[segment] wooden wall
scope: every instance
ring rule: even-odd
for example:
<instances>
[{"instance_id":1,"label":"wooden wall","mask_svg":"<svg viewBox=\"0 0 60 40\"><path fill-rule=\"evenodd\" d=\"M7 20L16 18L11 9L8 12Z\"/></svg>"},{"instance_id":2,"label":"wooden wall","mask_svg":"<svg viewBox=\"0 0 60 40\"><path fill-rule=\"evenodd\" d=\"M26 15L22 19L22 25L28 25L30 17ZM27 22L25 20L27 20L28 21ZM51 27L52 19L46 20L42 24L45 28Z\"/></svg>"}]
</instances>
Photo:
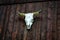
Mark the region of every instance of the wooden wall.
<instances>
[{"instance_id":1,"label":"wooden wall","mask_svg":"<svg viewBox=\"0 0 60 40\"><path fill-rule=\"evenodd\" d=\"M60 26L59 26L60 24L59 23L60 23L60 19L59 18L60 16L59 15L60 14L59 11L56 10L59 10L59 5L58 5L58 7L57 7L57 4L59 4L58 2L55 1L52 1L52 2L49 1L49 2L37 2L38 3L14 4L14 5L2 5L2 6L0 6L0 38L1 40L23 40L23 37L24 37L24 28L25 28L25 23L24 23L24 20L21 20L17 14L17 12L16 12L17 10L21 12L34 12L34 11L38 11L38 10L42 9L42 11L41 14L39 15L35 18L34 24L32 25L32 28L30 29L30 31L28 31L28 33L27 33L27 40L60 40L60 29L59 28ZM58 9L57 9L58 8Z\"/></svg>"},{"instance_id":2,"label":"wooden wall","mask_svg":"<svg viewBox=\"0 0 60 40\"><path fill-rule=\"evenodd\" d=\"M0 4L13 4L20 3L24 3L35 2L41 2L42 1L43 3L44 0L0 0ZM46 0L45 1L49 1L50 0Z\"/></svg>"},{"instance_id":3,"label":"wooden wall","mask_svg":"<svg viewBox=\"0 0 60 40\"><path fill-rule=\"evenodd\" d=\"M58 2L57 3L57 36L58 40L60 40L60 1Z\"/></svg>"}]
</instances>

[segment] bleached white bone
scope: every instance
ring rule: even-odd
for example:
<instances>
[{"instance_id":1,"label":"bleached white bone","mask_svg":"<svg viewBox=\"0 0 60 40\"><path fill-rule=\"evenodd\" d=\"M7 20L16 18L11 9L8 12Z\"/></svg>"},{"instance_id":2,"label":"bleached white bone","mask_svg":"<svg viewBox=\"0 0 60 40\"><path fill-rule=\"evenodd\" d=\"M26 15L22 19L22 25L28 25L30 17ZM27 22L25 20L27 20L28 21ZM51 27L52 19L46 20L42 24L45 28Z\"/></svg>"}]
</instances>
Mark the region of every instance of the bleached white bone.
<instances>
[{"instance_id":1,"label":"bleached white bone","mask_svg":"<svg viewBox=\"0 0 60 40\"><path fill-rule=\"evenodd\" d=\"M34 20L33 19L33 13L29 13L25 14L25 22L28 30L29 29L30 29L32 25Z\"/></svg>"}]
</instances>

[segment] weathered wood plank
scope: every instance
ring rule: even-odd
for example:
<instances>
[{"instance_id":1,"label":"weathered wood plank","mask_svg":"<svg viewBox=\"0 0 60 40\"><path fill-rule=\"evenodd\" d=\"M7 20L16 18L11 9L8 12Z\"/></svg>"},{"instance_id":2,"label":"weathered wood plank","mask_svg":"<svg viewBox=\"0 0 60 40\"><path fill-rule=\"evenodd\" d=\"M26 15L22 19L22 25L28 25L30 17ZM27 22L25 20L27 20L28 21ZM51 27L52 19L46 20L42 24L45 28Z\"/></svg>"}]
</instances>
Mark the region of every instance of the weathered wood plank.
<instances>
[{"instance_id":1,"label":"weathered wood plank","mask_svg":"<svg viewBox=\"0 0 60 40\"><path fill-rule=\"evenodd\" d=\"M60 10L59 12L60 8L60 4L59 6L60 2L60 1L58 2L57 3L57 40L60 40Z\"/></svg>"},{"instance_id":2,"label":"weathered wood plank","mask_svg":"<svg viewBox=\"0 0 60 40\"><path fill-rule=\"evenodd\" d=\"M8 40L9 38L8 32L9 34L8 29L9 20L10 14L10 12L11 8L10 10L11 6L10 5L6 6L8 7L6 12L6 16L5 27L6 27L4 31L4 33L5 35L3 40L6 40L4 39Z\"/></svg>"},{"instance_id":3,"label":"weathered wood plank","mask_svg":"<svg viewBox=\"0 0 60 40\"><path fill-rule=\"evenodd\" d=\"M47 5L48 7L47 2L43 2L42 5L42 10L43 10L42 14L42 18L41 29L41 40L46 40L46 37L47 33L46 35L47 31L46 33L47 29Z\"/></svg>"},{"instance_id":4,"label":"weathered wood plank","mask_svg":"<svg viewBox=\"0 0 60 40\"><path fill-rule=\"evenodd\" d=\"M2 21L3 23L2 18L4 13L3 12L4 6L0 6L0 40L2 37L2 32L1 34L2 30Z\"/></svg>"},{"instance_id":5,"label":"weathered wood plank","mask_svg":"<svg viewBox=\"0 0 60 40\"><path fill-rule=\"evenodd\" d=\"M12 11L13 17L13 21L12 32L12 40L16 40L17 29L16 20L15 21L16 17L15 19L16 15L16 11L17 5L13 5L15 6L12 5L12 9L14 9Z\"/></svg>"},{"instance_id":6,"label":"weathered wood plank","mask_svg":"<svg viewBox=\"0 0 60 40\"><path fill-rule=\"evenodd\" d=\"M15 5L7 5L7 6L2 6L2 8L0 9L2 14L3 13L0 19L1 19L1 24L0 24L1 26L0 27L2 27L1 30L3 31L1 33L2 35L1 35L2 40L23 40L24 37L24 30L26 25L25 25L25 23L23 19L21 19L21 17L16 14L18 14L17 11L19 11L19 12L34 12L34 11L39 11L40 9L42 9L42 13L37 16L34 20L36 21L34 21L33 25L32 25L32 28L30 29L30 31L27 32L27 39L26 40L57 40L57 39L59 40L60 38L59 38L60 37L60 34L59 33L60 33L60 29L59 29L60 27L59 27L60 25L59 25L60 24L59 18L60 16L58 16L58 23L56 19L56 15L58 15L56 14L57 10L56 10L56 5L54 4L55 2L39 2L39 3L26 3L26 4L15 4ZM15 1L16 2L16 0ZM18 2L18 0L17 1ZM57 30L59 30L57 31ZM59 9L58 9L59 10ZM59 12L60 13L60 12ZM57 23L56 23L57 22ZM58 26L58 27L57 27ZM57 35L58 34L58 35Z\"/></svg>"},{"instance_id":7,"label":"weathered wood plank","mask_svg":"<svg viewBox=\"0 0 60 40\"><path fill-rule=\"evenodd\" d=\"M52 37L54 38L51 39L56 40L57 40L57 6L56 2L53 2L53 6L55 7L52 8L53 12L52 17L53 15L53 24L52 22L53 26L51 27L53 28L52 32L53 30L52 35L53 33Z\"/></svg>"},{"instance_id":8,"label":"weathered wood plank","mask_svg":"<svg viewBox=\"0 0 60 40\"><path fill-rule=\"evenodd\" d=\"M4 5L11 4L22 3L28 3L31 2L29 3L34 2L43 2L43 0L0 0L0 4L6 4ZM47 1L48 0L46 0L46 1Z\"/></svg>"},{"instance_id":9,"label":"weathered wood plank","mask_svg":"<svg viewBox=\"0 0 60 40\"><path fill-rule=\"evenodd\" d=\"M8 6L5 6L3 12L4 13L2 19L2 40L4 40L5 33L6 27L5 26L6 18L6 14ZM4 27L5 27L5 28L4 29Z\"/></svg>"}]
</instances>

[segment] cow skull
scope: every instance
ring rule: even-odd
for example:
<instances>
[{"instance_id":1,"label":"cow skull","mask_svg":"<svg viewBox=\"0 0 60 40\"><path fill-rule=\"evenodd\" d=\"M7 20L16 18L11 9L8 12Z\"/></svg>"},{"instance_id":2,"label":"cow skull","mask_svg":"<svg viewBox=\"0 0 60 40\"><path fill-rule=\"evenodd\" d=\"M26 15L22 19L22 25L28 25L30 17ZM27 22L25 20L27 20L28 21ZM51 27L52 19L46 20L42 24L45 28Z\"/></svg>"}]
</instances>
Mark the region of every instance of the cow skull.
<instances>
[{"instance_id":1,"label":"cow skull","mask_svg":"<svg viewBox=\"0 0 60 40\"><path fill-rule=\"evenodd\" d=\"M30 13L22 13L18 12L20 16L24 16L26 18L24 19L26 24L27 29L30 29L34 21L33 18L34 20L33 16L39 14L39 12L42 10L36 12Z\"/></svg>"},{"instance_id":2,"label":"cow skull","mask_svg":"<svg viewBox=\"0 0 60 40\"><path fill-rule=\"evenodd\" d=\"M28 30L29 29L30 29L33 23L33 13L29 13L25 14L25 22Z\"/></svg>"}]
</instances>

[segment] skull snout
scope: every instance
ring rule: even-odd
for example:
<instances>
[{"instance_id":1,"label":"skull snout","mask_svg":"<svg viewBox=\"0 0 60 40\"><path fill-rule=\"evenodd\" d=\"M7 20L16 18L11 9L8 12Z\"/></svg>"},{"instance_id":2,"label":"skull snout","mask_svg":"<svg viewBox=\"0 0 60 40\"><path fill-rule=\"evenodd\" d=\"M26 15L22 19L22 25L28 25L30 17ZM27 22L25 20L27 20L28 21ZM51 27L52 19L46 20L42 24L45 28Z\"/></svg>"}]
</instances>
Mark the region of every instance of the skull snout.
<instances>
[{"instance_id":1,"label":"skull snout","mask_svg":"<svg viewBox=\"0 0 60 40\"><path fill-rule=\"evenodd\" d=\"M29 29L30 29L33 23L33 19L28 20L26 21L25 19L25 22L28 30Z\"/></svg>"}]
</instances>

